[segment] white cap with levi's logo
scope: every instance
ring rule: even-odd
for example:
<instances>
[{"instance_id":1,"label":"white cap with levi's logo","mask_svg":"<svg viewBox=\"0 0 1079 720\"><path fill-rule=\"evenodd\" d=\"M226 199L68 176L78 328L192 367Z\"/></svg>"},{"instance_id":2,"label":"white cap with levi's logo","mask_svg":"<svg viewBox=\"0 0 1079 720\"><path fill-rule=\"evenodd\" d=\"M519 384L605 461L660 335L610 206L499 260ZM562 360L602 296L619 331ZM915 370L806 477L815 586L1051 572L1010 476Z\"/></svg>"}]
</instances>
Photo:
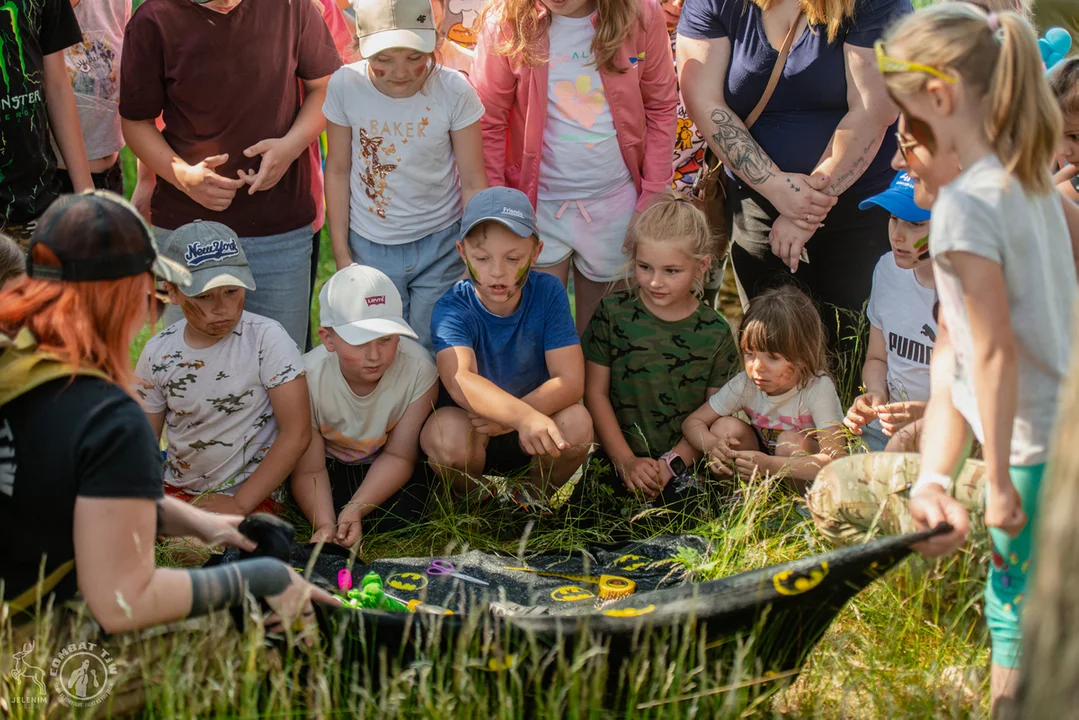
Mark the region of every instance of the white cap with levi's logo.
<instances>
[{"instance_id":1,"label":"white cap with levi's logo","mask_svg":"<svg viewBox=\"0 0 1079 720\"><path fill-rule=\"evenodd\" d=\"M332 328L343 341L350 345L362 345L389 335L403 335L416 339L417 335L403 318L403 308L400 296L392 281L382 272L372 267L353 264L333 274L319 292L320 312L320 326Z\"/></svg>"}]
</instances>

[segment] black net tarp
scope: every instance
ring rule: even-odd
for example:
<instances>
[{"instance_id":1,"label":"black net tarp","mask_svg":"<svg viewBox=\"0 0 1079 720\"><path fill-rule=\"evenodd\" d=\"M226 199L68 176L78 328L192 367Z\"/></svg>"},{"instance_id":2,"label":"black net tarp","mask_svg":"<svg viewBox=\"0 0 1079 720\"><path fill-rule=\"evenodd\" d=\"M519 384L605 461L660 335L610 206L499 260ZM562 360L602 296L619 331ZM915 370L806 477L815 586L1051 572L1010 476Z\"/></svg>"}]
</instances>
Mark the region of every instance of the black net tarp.
<instances>
[{"instance_id":1,"label":"black net tarp","mask_svg":"<svg viewBox=\"0 0 1079 720\"><path fill-rule=\"evenodd\" d=\"M475 551L441 557L381 559L366 565L355 564L338 548L293 545L290 561L317 583L336 590L338 572L347 566L357 581L370 571L379 573L386 593L406 602L413 599L454 612L450 615L336 608L325 610L321 621L328 632L354 646L353 660L370 661L389 655L404 661L430 650L430 638L436 634L442 644L452 644L459 633L474 632L479 614L489 635L497 635L508 645L518 642L566 643L582 632L606 644L609 657L616 662L631 655L645 632L691 625L710 647L726 653L752 634L756 669L765 673L797 669L847 601L906 557L912 545L943 529L893 537L702 583L688 580L678 556L707 557L708 543L696 536L665 536L642 542L596 547L576 553L547 553L519 558ZM437 559L473 580L426 572Z\"/></svg>"}]
</instances>

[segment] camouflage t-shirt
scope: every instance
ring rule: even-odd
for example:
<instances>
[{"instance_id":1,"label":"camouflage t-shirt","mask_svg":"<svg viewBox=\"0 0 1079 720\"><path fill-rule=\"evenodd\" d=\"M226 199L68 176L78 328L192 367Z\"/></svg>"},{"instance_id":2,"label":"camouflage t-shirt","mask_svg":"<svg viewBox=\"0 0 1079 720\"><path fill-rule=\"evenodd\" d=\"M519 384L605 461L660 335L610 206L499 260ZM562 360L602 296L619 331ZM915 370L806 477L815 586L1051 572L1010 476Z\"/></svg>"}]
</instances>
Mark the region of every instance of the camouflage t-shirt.
<instances>
[{"instance_id":1,"label":"camouflage t-shirt","mask_svg":"<svg viewBox=\"0 0 1079 720\"><path fill-rule=\"evenodd\" d=\"M277 321L245 311L230 335L207 349L192 349L184 340L185 319L171 325L148 341L136 367L136 390L140 404L147 413L165 412L165 425L168 441L164 475L165 483L191 493L220 492L233 496L245 480L257 469L279 434L268 391L305 375L304 365L296 345Z\"/></svg>"},{"instance_id":2,"label":"camouflage t-shirt","mask_svg":"<svg viewBox=\"0 0 1079 720\"><path fill-rule=\"evenodd\" d=\"M636 291L622 291L604 298L591 320L581 343L586 360L611 368L609 397L624 436L635 455L657 458L674 447L681 438L681 426L686 417L707 401L709 388L722 388L730 375L740 370L739 356L728 324L720 314L702 303L694 313L681 321L669 322L659 319L648 310Z\"/></svg>"}]
</instances>

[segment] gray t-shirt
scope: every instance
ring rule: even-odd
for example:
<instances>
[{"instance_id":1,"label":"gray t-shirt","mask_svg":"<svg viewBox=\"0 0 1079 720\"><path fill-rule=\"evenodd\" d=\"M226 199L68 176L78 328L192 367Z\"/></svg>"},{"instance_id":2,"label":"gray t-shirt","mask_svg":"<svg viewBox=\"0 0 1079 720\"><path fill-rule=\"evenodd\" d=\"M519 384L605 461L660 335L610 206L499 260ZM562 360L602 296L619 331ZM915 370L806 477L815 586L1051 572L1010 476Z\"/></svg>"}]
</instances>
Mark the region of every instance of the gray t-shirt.
<instances>
[{"instance_id":1,"label":"gray t-shirt","mask_svg":"<svg viewBox=\"0 0 1079 720\"><path fill-rule=\"evenodd\" d=\"M88 159L93 160L111 155L124 147L118 108L121 53L125 27L131 15L131 0L82 0L73 8L83 34L83 41L66 49L64 55L68 76L72 84Z\"/></svg>"},{"instance_id":2,"label":"gray t-shirt","mask_svg":"<svg viewBox=\"0 0 1079 720\"><path fill-rule=\"evenodd\" d=\"M956 355L952 391L953 401L981 441L985 438L977 407L973 374L974 344L962 288L948 254L952 252L968 252L1001 264L1005 276L1011 324L1016 339L1018 360L1018 400L1012 435L1010 465L1027 466L1046 462L1062 382L1068 369L1072 310L1077 294L1075 264L1059 195L1055 191L1045 195L1028 195L993 154L978 161L941 190L932 213L930 243L940 304Z\"/></svg>"}]
</instances>

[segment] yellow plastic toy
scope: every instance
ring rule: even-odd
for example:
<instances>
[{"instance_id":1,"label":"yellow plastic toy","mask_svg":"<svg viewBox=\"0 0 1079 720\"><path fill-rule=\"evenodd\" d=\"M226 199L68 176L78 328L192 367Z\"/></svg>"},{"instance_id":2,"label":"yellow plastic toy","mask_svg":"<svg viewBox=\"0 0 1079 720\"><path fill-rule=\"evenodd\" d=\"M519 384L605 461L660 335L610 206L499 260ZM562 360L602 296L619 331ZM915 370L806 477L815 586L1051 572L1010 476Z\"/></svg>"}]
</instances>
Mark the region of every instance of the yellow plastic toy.
<instances>
[{"instance_id":1,"label":"yellow plastic toy","mask_svg":"<svg viewBox=\"0 0 1079 720\"><path fill-rule=\"evenodd\" d=\"M526 572L545 577L555 577L569 580L597 585L599 589L599 597L604 600L616 599L633 594L636 587L635 582L627 578L612 575L590 576L566 574L556 572L542 571L525 567L509 567L504 569Z\"/></svg>"}]
</instances>

